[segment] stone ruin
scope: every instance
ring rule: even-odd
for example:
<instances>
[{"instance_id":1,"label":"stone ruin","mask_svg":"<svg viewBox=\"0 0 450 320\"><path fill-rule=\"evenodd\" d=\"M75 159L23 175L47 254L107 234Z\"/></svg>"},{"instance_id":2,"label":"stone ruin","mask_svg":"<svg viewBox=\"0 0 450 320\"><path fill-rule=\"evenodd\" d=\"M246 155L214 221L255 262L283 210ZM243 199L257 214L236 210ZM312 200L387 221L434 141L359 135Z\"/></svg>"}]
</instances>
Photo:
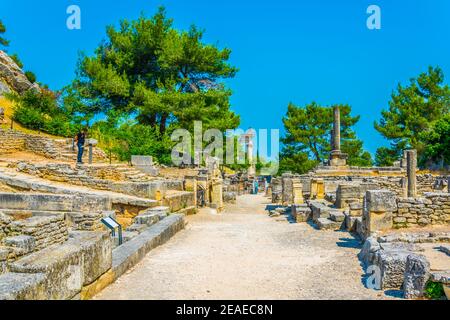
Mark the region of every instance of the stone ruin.
<instances>
[{"instance_id":1,"label":"stone ruin","mask_svg":"<svg viewBox=\"0 0 450 320\"><path fill-rule=\"evenodd\" d=\"M402 290L404 298L414 298L423 297L427 281L441 282L446 290L450 290L450 176L440 174L419 173L417 169L417 152L413 150L405 150L403 158L393 167L375 167L367 168L351 167L346 164L346 155L340 152L339 119L339 109L334 107L334 128L332 138L333 150L327 165L318 167L307 174L301 175L285 173L280 177L272 177L271 190L272 203L284 206L271 212L271 216L277 216L281 212L290 213L297 223L308 222L320 230L345 231L351 232L363 242L360 258L369 274L376 268L380 274L380 284L378 289ZM436 254L440 259L435 259Z\"/></svg>"},{"instance_id":2,"label":"stone ruin","mask_svg":"<svg viewBox=\"0 0 450 320\"><path fill-rule=\"evenodd\" d=\"M109 160L104 152L97 147L93 148L93 164L75 165L74 160L76 156L71 139L56 139L10 130L0 129L0 156L9 154L8 159L18 152L24 151L44 157L46 161L8 160L0 164L0 299L89 299L119 277L144 257L149 251L165 242L185 225L185 216L196 213L200 206L210 206L220 212L224 206L224 199L229 200L230 195L223 192L224 183L216 159L209 159L207 168L199 168L193 172L181 170L181 175L176 177L161 174L161 168L154 164L150 156L133 156L131 166L124 164L108 164ZM119 228L112 233L101 220L111 218L120 224L122 231L119 237Z\"/></svg>"}]
</instances>

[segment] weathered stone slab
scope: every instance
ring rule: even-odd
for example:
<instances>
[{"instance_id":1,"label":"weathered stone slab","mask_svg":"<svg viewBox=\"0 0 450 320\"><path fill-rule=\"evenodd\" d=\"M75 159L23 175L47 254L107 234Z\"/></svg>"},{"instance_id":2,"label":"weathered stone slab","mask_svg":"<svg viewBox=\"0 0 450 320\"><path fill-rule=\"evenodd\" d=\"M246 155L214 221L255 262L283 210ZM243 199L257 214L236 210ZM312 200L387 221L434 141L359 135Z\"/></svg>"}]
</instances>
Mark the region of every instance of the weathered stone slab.
<instances>
[{"instance_id":1,"label":"weathered stone slab","mask_svg":"<svg viewBox=\"0 0 450 320\"><path fill-rule=\"evenodd\" d=\"M361 250L358 256L363 263L368 266L374 263L376 256L375 256L377 252L381 249L380 245L374 237L368 237L365 241Z\"/></svg>"},{"instance_id":2,"label":"weathered stone slab","mask_svg":"<svg viewBox=\"0 0 450 320\"><path fill-rule=\"evenodd\" d=\"M10 273L12 272L0 275L0 300L43 300L47 299L47 294L45 286L45 275L40 273L35 274L19 273Z\"/></svg>"},{"instance_id":3,"label":"weathered stone slab","mask_svg":"<svg viewBox=\"0 0 450 320\"><path fill-rule=\"evenodd\" d=\"M407 259L404 276L403 288L404 294L404 298L408 299L417 298L423 297L425 289L427 282L430 277L430 264L427 260L425 256L414 254L410 254Z\"/></svg>"},{"instance_id":4,"label":"weathered stone slab","mask_svg":"<svg viewBox=\"0 0 450 320\"><path fill-rule=\"evenodd\" d=\"M341 228L342 224L342 222L336 222L326 218L318 218L316 221L317 227L321 230L338 230Z\"/></svg>"},{"instance_id":5,"label":"weathered stone slab","mask_svg":"<svg viewBox=\"0 0 450 320\"><path fill-rule=\"evenodd\" d=\"M69 234L68 244L73 244L81 248L83 261L83 267L84 279L83 286L91 284L93 282L110 269L112 265L112 242L108 232L92 232L74 231Z\"/></svg>"},{"instance_id":6,"label":"weathered stone slab","mask_svg":"<svg viewBox=\"0 0 450 320\"><path fill-rule=\"evenodd\" d=\"M183 215L173 214L154 225L153 225L136 237L113 250L113 258L112 269L115 281L130 268L136 264L151 250L169 240L177 232L184 228L185 221Z\"/></svg>"},{"instance_id":7,"label":"weathered stone slab","mask_svg":"<svg viewBox=\"0 0 450 320\"><path fill-rule=\"evenodd\" d=\"M352 216L349 214L345 214L345 222L346 230L350 232L352 232L356 230L356 223L357 217Z\"/></svg>"},{"instance_id":8,"label":"weathered stone slab","mask_svg":"<svg viewBox=\"0 0 450 320\"><path fill-rule=\"evenodd\" d=\"M20 235L18 236L8 237L3 240L5 246L13 247L18 248L23 250L25 255L26 254L31 252L35 250L36 245L34 237L24 235Z\"/></svg>"},{"instance_id":9,"label":"weathered stone slab","mask_svg":"<svg viewBox=\"0 0 450 320\"><path fill-rule=\"evenodd\" d=\"M131 158L131 164L134 166L152 166L153 164L153 160L152 156L146 156L136 155L132 155Z\"/></svg>"},{"instance_id":10,"label":"weathered stone slab","mask_svg":"<svg viewBox=\"0 0 450 320\"><path fill-rule=\"evenodd\" d=\"M330 213L330 218L332 221L339 222L344 222L345 218L345 215L340 211L336 210L332 210Z\"/></svg>"},{"instance_id":11,"label":"weathered stone slab","mask_svg":"<svg viewBox=\"0 0 450 320\"><path fill-rule=\"evenodd\" d=\"M80 292L83 286L92 282L111 267L111 241L107 232L72 232L68 241L61 245L54 245L37 252L33 253L10 264L9 268L11 272L19 273L32 274L40 273L45 275L45 280L43 284L45 291L45 299L71 299Z\"/></svg>"}]
</instances>

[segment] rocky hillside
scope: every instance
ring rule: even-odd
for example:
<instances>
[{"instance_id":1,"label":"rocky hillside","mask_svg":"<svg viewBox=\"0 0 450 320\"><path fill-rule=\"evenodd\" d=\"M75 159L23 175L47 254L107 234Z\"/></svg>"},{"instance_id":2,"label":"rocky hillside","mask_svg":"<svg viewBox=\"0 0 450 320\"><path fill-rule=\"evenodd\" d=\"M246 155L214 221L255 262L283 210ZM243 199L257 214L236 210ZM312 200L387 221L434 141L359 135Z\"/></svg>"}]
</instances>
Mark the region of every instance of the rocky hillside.
<instances>
[{"instance_id":1,"label":"rocky hillside","mask_svg":"<svg viewBox=\"0 0 450 320\"><path fill-rule=\"evenodd\" d=\"M31 88L39 88L38 84L33 84L28 80L23 71L5 52L0 50L0 95L6 92L14 91L21 94Z\"/></svg>"}]
</instances>

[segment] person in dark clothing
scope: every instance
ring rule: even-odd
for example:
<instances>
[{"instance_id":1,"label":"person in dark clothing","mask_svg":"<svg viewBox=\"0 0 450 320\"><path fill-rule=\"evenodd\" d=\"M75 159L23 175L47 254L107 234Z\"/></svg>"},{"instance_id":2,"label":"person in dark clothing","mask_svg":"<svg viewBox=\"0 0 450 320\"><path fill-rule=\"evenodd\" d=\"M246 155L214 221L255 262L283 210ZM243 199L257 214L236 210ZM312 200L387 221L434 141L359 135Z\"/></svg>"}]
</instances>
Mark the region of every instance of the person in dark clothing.
<instances>
[{"instance_id":1,"label":"person in dark clothing","mask_svg":"<svg viewBox=\"0 0 450 320\"><path fill-rule=\"evenodd\" d=\"M82 160L84 150L84 146L86 137L86 130L82 130L76 135L75 139L76 145L77 143L78 152L77 159L77 163L83 163Z\"/></svg>"}]
</instances>

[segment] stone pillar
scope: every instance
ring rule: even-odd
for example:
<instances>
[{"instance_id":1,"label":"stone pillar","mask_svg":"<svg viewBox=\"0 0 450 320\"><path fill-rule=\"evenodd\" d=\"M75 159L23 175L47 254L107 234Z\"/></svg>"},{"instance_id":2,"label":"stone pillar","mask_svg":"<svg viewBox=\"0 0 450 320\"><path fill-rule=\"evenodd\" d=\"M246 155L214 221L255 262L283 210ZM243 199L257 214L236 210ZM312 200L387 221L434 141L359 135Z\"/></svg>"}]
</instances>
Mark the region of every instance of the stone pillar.
<instances>
[{"instance_id":1,"label":"stone pillar","mask_svg":"<svg viewBox=\"0 0 450 320\"><path fill-rule=\"evenodd\" d=\"M407 150L407 166L408 188L408 197L412 197L413 198L417 196L416 178L417 160L417 151L415 150Z\"/></svg>"},{"instance_id":2,"label":"stone pillar","mask_svg":"<svg viewBox=\"0 0 450 320\"><path fill-rule=\"evenodd\" d=\"M185 176L185 191L189 191L194 193L194 206L198 207L197 206L197 181L196 176Z\"/></svg>"},{"instance_id":3,"label":"stone pillar","mask_svg":"<svg viewBox=\"0 0 450 320\"><path fill-rule=\"evenodd\" d=\"M288 173L286 173L282 175L282 203L284 206L291 205L293 202L293 183L292 174Z\"/></svg>"},{"instance_id":4,"label":"stone pillar","mask_svg":"<svg viewBox=\"0 0 450 320\"><path fill-rule=\"evenodd\" d=\"M397 209L396 195L394 192L387 190L367 190L364 200L363 217L362 219L366 238L377 231L387 231L393 227L393 214Z\"/></svg>"},{"instance_id":5,"label":"stone pillar","mask_svg":"<svg viewBox=\"0 0 450 320\"><path fill-rule=\"evenodd\" d=\"M303 186L301 180L296 178L292 180L293 188L293 204L296 205L302 204L304 203L303 194Z\"/></svg>"},{"instance_id":6,"label":"stone pillar","mask_svg":"<svg viewBox=\"0 0 450 320\"><path fill-rule=\"evenodd\" d=\"M336 151L340 151L340 111L339 106L335 106L333 110L334 116L333 128L332 132L333 138L332 150Z\"/></svg>"}]
</instances>

